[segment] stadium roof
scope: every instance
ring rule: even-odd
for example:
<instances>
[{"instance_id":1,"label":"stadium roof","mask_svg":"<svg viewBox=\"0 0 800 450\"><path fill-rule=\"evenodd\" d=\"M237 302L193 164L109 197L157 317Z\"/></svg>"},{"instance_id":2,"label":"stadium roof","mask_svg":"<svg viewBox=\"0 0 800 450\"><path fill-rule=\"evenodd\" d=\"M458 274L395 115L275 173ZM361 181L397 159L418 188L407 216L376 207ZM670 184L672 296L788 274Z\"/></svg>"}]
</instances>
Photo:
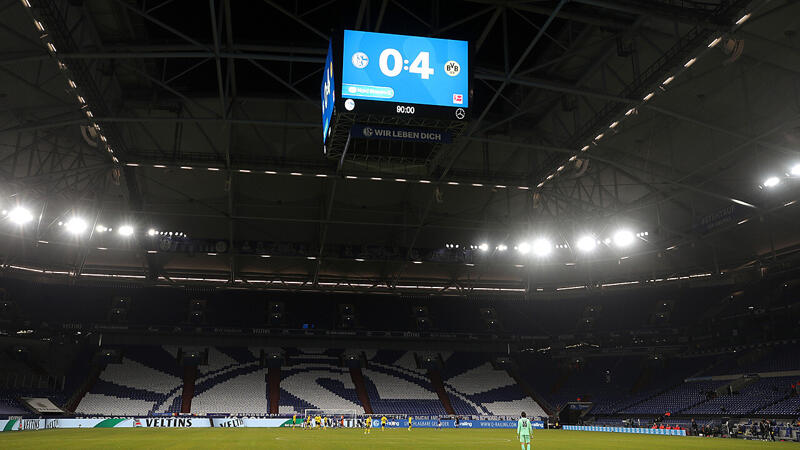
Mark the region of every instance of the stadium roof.
<instances>
[{"instance_id":1,"label":"stadium roof","mask_svg":"<svg viewBox=\"0 0 800 450\"><path fill-rule=\"evenodd\" d=\"M0 148L1 261L5 270L44 270L72 277L124 276L171 283L214 282L256 287L443 292L517 292L698 276L703 277L787 260L798 250L798 146L799 3L786 0L723 1L613 0L531 1L272 1L235 2L8 0L0 4ZM463 135L422 160L416 154L384 155L380 146L339 161L324 157L320 140L319 90L329 37L344 28L469 40L472 53L472 119ZM554 247L547 257L520 254L515 247L546 237ZM612 240L620 228L635 234L634 245L618 249ZM32 220L22 228L14 224L8 215L20 206L28 209ZM84 219L87 230L80 239L64 232L73 217ZM582 254L576 243L584 234L599 242L594 252ZM133 236L118 236L122 224L134 225ZM770 176L778 177L776 187L763 185Z\"/></svg>"}]
</instances>

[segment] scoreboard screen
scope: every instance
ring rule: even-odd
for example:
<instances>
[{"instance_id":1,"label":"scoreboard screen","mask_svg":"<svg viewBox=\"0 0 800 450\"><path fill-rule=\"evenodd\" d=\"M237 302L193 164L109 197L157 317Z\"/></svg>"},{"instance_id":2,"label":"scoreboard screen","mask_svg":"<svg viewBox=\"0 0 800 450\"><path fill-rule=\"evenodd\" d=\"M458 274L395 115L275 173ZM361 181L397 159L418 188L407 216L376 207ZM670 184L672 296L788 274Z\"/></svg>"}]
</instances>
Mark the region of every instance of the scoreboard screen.
<instances>
[{"instance_id":1,"label":"scoreboard screen","mask_svg":"<svg viewBox=\"0 0 800 450\"><path fill-rule=\"evenodd\" d=\"M321 101L323 132L323 142L326 140L334 109L335 99L335 84L333 62L333 54L332 45L330 42L328 50L323 77L323 82L321 86Z\"/></svg>"},{"instance_id":2,"label":"scoreboard screen","mask_svg":"<svg viewBox=\"0 0 800 450\"><path fill-rule=\"evenodd\" d=\"M443 127L466 123L469 119L468 109L470 101L469 43L464 41L347 30L333 34L329 44L320 91L322 117L323 149L326 154L331 150L333 155L342 148L356 123L364 124L373 122L384 123L387 117L395 117L399 120L389 120L396 125L408 125L420 118L431 119L436 125L429 124L425 127Z\"/></svg>"},{"instance_id":3,"label":"scoreboard screen","mask_svg":"<svg viewBox=\"0 0 800 450\"><path fill-rule=\"evenodd\" d=\"M397 103L397 113L408 113L407 109L413 105L427 105L467 109L469 100L468 42L463 41L346 30L343 39L341 93L342 98Z\"/></svg>"}]
</instances>

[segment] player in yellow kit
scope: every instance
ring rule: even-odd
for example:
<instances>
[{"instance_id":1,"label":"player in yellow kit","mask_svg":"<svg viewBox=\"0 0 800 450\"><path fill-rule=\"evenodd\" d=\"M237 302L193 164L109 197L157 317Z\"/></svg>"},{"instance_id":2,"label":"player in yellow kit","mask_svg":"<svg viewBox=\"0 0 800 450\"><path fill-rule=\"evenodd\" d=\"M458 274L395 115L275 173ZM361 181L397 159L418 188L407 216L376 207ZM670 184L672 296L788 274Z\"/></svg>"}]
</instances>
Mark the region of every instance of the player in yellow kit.
<instances>
[{"instance_id":1,"label":"player in yellow kit","mask_svg":"<svg viewBox=\"0 0 800 450\"><path fill-rule=\"evenodd\" d=\"M386 416L382 416L381 419L381 427L382 431L384 431L386 426L387 420Z\"/></svg>"},{"instance_id":2,"label":"player in yellow kit","mask_svg":"<svg viewBox=\"0 0 800 450\"><path fill-rule=\"evenodd\" d=\"M294 429L296 427L297 423L297 416L295 413L292 418L292 429Z\"/></svg>"},{"instance_id":3,"label":"player in yellow kit","mask_svg":"<svg viewBox=\"0 0 800 450\"><path fill-rule=\"evenodd\" d=\"M317 428L321 428L321 423L322 419L321 418L318 414L314 419Z\"/></svg>"},{"instance_id":4,"label":"player in yellow kit","mask_svg":"<svg viewBox=\"0 0 800 450\"><path fill-rule=\"evenodd\" d=\"M365 421L365 434L370 434L370 430L372 425L372 418L368 416Z\"/></svg>"},{"instance_id":5,"label":"player in yellow kit","mask_svg":"<svg viewBox=\"0 0 800 450\"><path fill-rule=\"evenodd\" d=\"M408 418L408 431L411 431L412 427L412 418L410 415Z\"/></svg>"}]
</instances>

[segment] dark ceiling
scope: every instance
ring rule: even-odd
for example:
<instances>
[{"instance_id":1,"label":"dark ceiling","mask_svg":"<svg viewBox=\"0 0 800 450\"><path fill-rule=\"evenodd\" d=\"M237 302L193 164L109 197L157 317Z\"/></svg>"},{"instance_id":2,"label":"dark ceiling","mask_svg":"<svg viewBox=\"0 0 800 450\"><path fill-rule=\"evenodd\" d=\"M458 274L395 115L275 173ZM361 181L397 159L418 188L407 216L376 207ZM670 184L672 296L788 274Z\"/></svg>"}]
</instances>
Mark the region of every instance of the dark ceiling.
<instances>
[{"instance_id":1,"label":"dark ceiling","mask_svg":"<svg viewBox=\"0 0 800 450\"><path fill-rule=\"evenodd\" d=\"M5 212L24 205L35 219L22 228L0 219L0 262L4 271L45 270L71 277L119 276L161 283L327 290L455 292L545 292L564 287L584 289L619 283L651 283L693 275L722 280L739 271L791 263L799 247L798 178L788 172L800 159L800 3L788 0L718 1L638 0L506 1L349 1L9 0L0 2L0 206ZM469 40L472 53L472 119L461 137L423 157L412 148L389 156L382 144L369 144L340 163L322 154L319 89L329 36L344 28ZM517 253L513 247L542 236L557 246L546 259ZM630 248L618 249L603 242L621 228L642 234ZM87 220L89 230L78 239L65 232L64 224L77 215ZM575 249L577 237L592 233L602 244L588 256ZM97 224L117 229L124 222L136 226L133 238L95 231ZM759 186L771 174L783 181L773 189ZM487 242L488 251L471 248Z\"/></svg>"}]
</instances>

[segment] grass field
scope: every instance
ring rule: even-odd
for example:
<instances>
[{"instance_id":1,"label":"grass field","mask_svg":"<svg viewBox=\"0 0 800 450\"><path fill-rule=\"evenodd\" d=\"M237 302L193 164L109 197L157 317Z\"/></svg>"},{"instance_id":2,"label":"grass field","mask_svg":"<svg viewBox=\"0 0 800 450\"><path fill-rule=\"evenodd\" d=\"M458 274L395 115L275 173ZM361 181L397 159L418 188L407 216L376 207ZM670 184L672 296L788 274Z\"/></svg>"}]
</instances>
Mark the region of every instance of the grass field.
<instances>
[{"instance_id":1,"label":"grass field","mask_svg":"<svg viewBox=\"0 0 800 450\"><path fill-rule=\"evenodd\" d=\"M446 430L418 429L410 432L404 429L374 430L366 437L361 430L295 430L284 428L147 429L146 429L71 429L0 433L0 449L213 449L217 450L237 448L298 449L473 449L520 449L514 430ZM790 443L778 443L708 438L638 435L611 433L552 430L535 431L531 449L573 449L577 448L606 449L731 449L796 448Z\"/></svg>"}]
</instances>

